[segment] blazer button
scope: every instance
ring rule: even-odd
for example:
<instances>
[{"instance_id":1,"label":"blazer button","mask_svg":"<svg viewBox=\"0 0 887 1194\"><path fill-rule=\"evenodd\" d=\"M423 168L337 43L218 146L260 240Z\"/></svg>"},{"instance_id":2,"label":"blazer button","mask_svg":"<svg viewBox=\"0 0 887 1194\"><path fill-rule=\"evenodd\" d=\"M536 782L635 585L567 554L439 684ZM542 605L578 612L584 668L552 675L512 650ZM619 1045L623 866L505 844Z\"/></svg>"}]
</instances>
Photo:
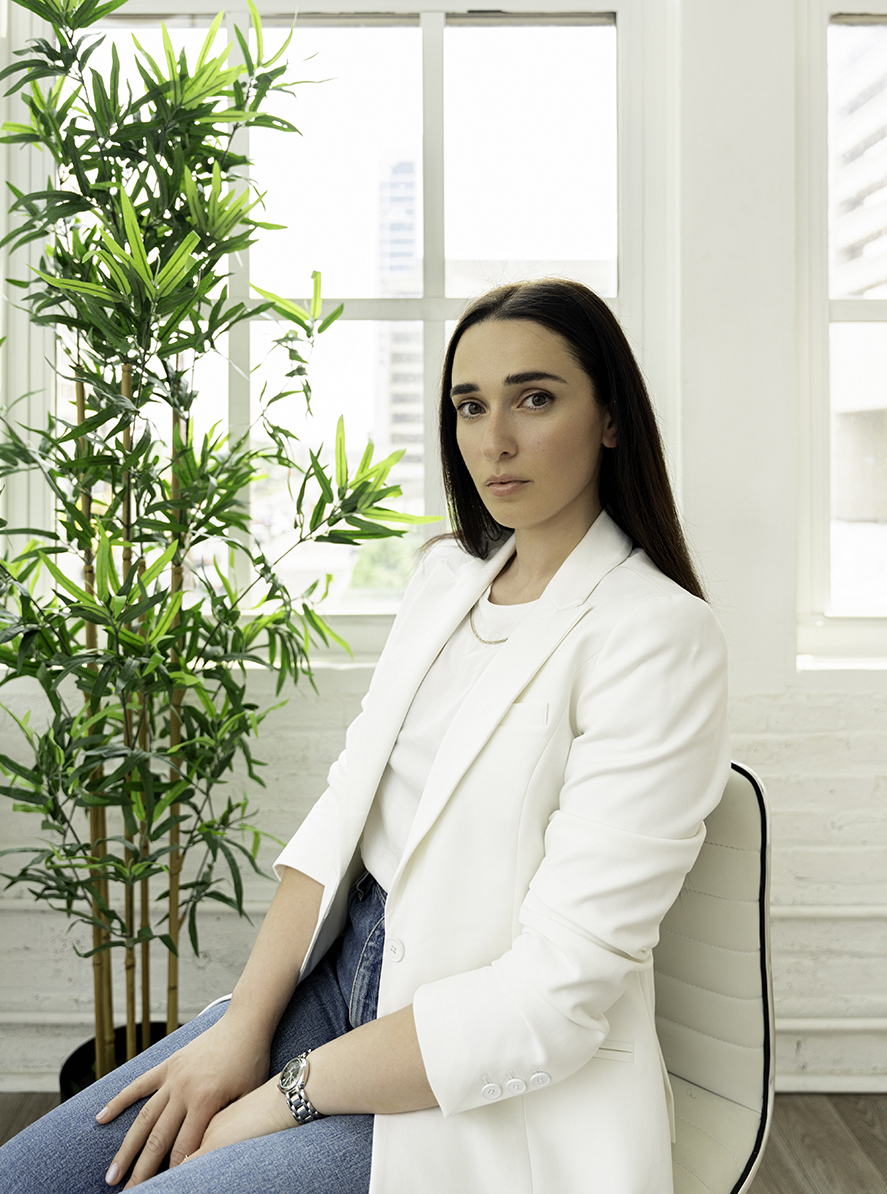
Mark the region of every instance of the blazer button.
<instances>
[{"instance_id":1,"label":"blazer button","mask_svg":"<svg viewBox=\"0 0 887 1194\"><path fill-rule=\"evenodd\" d=\"M525 1092L527 1088L525 1082L519 1078L512 1078L506 1083L506 1087L509 1092L514 1095L519 1095Z\"/></svg>"},{"instance_id":2,"label":"blazer button","mask_svg":"<svg viewBox=\"0 0 887 1194\"><path fill-rule=\"evenodd\" d=\"M486 1100L493 1100L497 1099L501 1096L502 1092L501 1086L493 1082L489 1082L483 1086L481 1093Z\"/></svg>"},{"instance_id":3,"label":"blazer button","mask_svg":"<svg viewBox=\"0 0 887 1194\"><path fill-rule=\"evenodd\" d=\"M535 1071L530 1078L530 1085L535 1088L539 1088L547 1086L551 1081L551 1075L544 1071Z\"/></svg>"},{"instance_id":4,"label":"blazer button","mask_svg":"<svg viewBox=\"0 0 887 1194\"><path fill-rule=\"evenodd\" d=\"M396 963L403 959L405 952L404 944L399 940L395 938L391 938L387 940L385 948L390 959Z\"/></svg>"}]
</instances>

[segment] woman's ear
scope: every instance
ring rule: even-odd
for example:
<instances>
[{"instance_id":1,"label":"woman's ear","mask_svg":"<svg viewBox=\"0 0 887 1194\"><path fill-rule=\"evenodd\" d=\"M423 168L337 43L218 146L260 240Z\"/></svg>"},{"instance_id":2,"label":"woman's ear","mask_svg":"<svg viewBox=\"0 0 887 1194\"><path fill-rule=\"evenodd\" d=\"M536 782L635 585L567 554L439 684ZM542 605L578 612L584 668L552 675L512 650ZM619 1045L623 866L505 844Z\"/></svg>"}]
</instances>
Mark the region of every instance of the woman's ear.
<instances>
[{"instance_id":1,"label":"woman's ear","mask_svg":"<svg viewBox=\"0 0 887 1194\"><path fill-rule=\"evenodd\" d=\"M618 433L616 424L608 407L602 437L602 445L608 448L614 448L618 446Z\"/></svg>"}]
</instances>

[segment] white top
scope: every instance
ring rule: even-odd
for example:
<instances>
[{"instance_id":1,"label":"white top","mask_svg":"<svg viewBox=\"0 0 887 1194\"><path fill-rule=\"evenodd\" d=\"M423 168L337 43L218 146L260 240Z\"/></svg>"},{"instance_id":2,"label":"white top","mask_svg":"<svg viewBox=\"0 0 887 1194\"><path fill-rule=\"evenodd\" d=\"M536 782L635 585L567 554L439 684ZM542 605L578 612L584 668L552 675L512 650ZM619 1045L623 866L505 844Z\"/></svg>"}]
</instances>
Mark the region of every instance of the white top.
<instances>
[{"instance_id":1,"label":"white top","mask_svg":"<svg viewBox=\"0 0 887 1194\"><path fill-rule=\"evenodd\" d=\"M495 640L506 640L536 602L502 606L490 603L488 589L472 611L477 635L491 643L482 643L472 631L468 616L457 627L426 674L409 708L382 777L367 819L360 845L363 863L385 891L390 890L429 773L445 733L457 709L497 652L499 645Z\"/></svg>"}]
</instances>

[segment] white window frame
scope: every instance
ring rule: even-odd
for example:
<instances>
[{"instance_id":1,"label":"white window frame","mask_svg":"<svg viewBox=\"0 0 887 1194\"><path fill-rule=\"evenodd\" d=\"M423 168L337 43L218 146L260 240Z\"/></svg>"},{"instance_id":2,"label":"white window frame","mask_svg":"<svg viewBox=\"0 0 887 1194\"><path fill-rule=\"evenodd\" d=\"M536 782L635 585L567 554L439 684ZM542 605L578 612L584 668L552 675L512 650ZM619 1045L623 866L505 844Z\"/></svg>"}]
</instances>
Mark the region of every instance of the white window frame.
<instances>
[{"instance_id":1,"label":"white window frame","mask_svg":"<svg viewBox=\"0 0 887 1194\"><path fill-rule=\"evenodd\" d=\"M802 400L800 423L800 491L797 652L799 670L887 668L887 617L865 617L830 612L830 471L829 324L836 322L887 322L887 299L833 299L829 297L827 32L831 18L838 15L887 17L887 0L800 0L798 7L798 274L799 377Z\"/></svg>"},{"instance_id":2,"label":"white window frame","mask_svg":"<svg viewBox=\"0 0 887 1194\"><path fill-rule=\"evenodd\" d=\"M626 331L649 382L659 414L675 488L680 502L679 230L678 226L679 0L606 0L598 7L586 0L552 0L556 14L540 12L538 0L510 0L506 12L545 22L557 15L614 14L617 28L618 146L618 232L619 294L608 302ZM422 320L425 330L425 509L441 512L445 507L437 469L436 401L446 322L457 318L465 300L445 296L443 190L443 89L442 48L446 14L478 13L466 4L387 0L385 14L418 17L423 36L423 76L424 292L421 298L352 298L345 300L344 320ZM42 425L52 391L52 375L45 362L49 337L30 328L25 312L12 312L7 302L3 317L11 348L2 364L8 395L34 391L26 407L30 426ZM229 332L229 397L229 425L233 430L246 427L249 417L249 323L242 323ZM334 614L332 623L354 647L357 658L374 658L384 640L394 614ZM29 487L15 484L6 487L4 516L17 525L45 525L50 511L38 480ZM312 0L305 18L379 16L380 0ZM3 146L5 174L25 190L39 187L28 175L46 170L42 163L23 165L38 154L18 154L17 147ZM21 48L39 23L28 13L9 4L3 57L8 62L11 48ZM169 0L131 0L120 15L161 18L171 13ZM225 9L225 27L233 40L233 25L249 28L249 12L243 0ZM248 269L231 276L228 289L234 299L255 303L247 291ZM218 0L191 0L187 13L211 19L219 9ZM257 2L262 17L281 16L280 2ZM324 301L325 312L340 302L334 294ZM19 272L24 268L24 253L16 257Z\"/></svg>"}]
</instances>

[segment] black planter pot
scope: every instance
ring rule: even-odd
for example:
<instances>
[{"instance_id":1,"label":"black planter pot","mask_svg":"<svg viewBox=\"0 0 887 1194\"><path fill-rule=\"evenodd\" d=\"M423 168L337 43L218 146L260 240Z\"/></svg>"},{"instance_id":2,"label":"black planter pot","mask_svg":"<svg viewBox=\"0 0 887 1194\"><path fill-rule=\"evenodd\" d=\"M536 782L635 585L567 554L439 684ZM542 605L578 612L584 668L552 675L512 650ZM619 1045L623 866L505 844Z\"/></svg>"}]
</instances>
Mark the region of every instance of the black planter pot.
<instances>
[{"instance_id":1,"label":"black planter pot","mask_svg":"<svg viewBox=\"0 0 887 1194\"><path fill-rule=\"evenodd\" d=\"M91 1038L73 1051L63 1064L60 1073L60 1087L61 1101L65 1101L95 1082L95 1039ZM122 1026L115 1029L115 1065L119 1065L126 1061L126 1028ZM166 1036L166 1021L151 1021L151 1045L155 1044ZM141 1025L137 1030L137 1041L141 1040Z\"/></svg>"}]
</instances>

